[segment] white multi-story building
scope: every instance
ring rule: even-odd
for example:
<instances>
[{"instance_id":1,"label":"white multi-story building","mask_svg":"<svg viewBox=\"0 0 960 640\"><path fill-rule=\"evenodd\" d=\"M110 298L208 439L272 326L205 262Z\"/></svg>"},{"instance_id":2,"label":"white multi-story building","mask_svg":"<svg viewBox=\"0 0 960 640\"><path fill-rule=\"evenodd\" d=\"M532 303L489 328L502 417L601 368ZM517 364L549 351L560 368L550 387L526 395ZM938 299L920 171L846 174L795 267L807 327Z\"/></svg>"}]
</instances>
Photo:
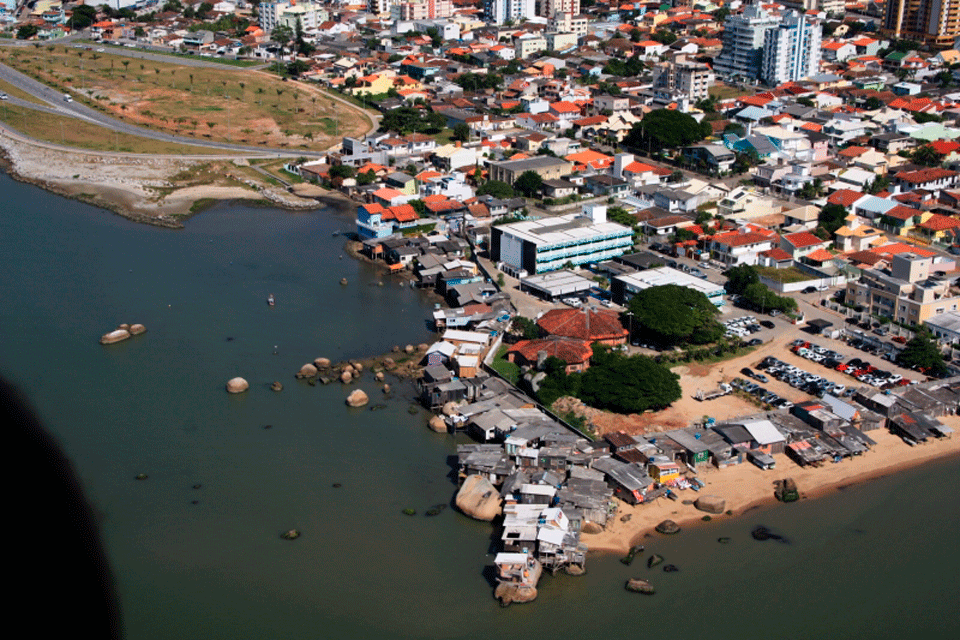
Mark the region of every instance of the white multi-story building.
<instances>
[{"instance_id":1,"label":"white multi-story building","mask_svg":"<svg viewBox=\"0 0 960 640\"><path fill-rule=\"evenodd\" d=\"M552 18L559 12L565 12L570 15L575 16L580 14L581 4L580 0L542 0L541 5L541 15L545 17Z\"/></svg>"},{"instance_id":2,"label":"white multi-story building","mask_svg":"<svg viewBox=\"0 0 960 640\"><path fill-rule=\"evenodd\" d=\"M821 49L822 29L818 19L791 11L784 16L780 25L765 32L760 78L769 85L776 85L786 82L804 79L819 73L822 53Z\"/></svg>"},{"instance_id":3,"label":"white multi-story building","mask_svg":"<svg viewBox=\"0 0 960 640\"><path fill-rule=\"evenodd\" d=\"M284 25L294 29L299 18L303 29L314 29L323 22L329 19L329 12L322 5L311 2L296 2L296 0L284 0L276 2L260 2L259 7L259 25L268 35L276 26Z\"/></svg>"},{"instance_id":4,"label":"white multi-story building","mask_svg":"<svg viewBox=\"0 0 960 640\"><path fill-rule=\"evenodd\" d=\"M570 13L562 11L558 11L548 20L548 30L560 33L572 33L578 36L586 36L588 32L588 21L587 17L574 15Z\"/></svg>"},{"instance_id":5,"label":"white multi-story building","mask_svg":"<svg viewBox=\"0 0 960 640\"><path fill-rule=\"evenodd\" d=\"M770 14L758 6L751 5L746 7L742 14L729 15L725 21L723 36L723 48L714 65L714 72L724 76L738 76L748 78L755 78L759 76L764 38L767 31L780 25L780 17Z\"/></svg>"},{"instance_id":6,"label":"white multi-story building","mask_svg":"<svg viewBox=\"0 0 960 640\"><path fill-rule=\"evenodd\" d=\"M509 20L517 22L536 17L535 4L535 0L484 0L484 16L488 21L498 25L502 24Z\"/></svg>"},{"instance_id":7,"label":"white multi-story building","mask_svg":"<svg viewBox=\"0 0 960 640\"><path fill-rule=\"evenodd\" d=\"M394 4L390 9L393 19L402 21L436 19L447 18L453 15L453 7L452 0L409 0ZM371 0L378 2L380 0Z\"/></svg>"},{"instance_id":8,"label":"white multi-story building","mask_svg":"<svg viewBox=\"0 0 960 640\"><path fill-rule=\"evenodd\" d=\"M685 97L693 101L709 98L708 88L714 84L714 75L709 66L705 64L687 60L686 56L677 56L675 60L661 63L654 67L652 87L655 94L668 98L679 97Z\"/></svg>"}]
</instances>

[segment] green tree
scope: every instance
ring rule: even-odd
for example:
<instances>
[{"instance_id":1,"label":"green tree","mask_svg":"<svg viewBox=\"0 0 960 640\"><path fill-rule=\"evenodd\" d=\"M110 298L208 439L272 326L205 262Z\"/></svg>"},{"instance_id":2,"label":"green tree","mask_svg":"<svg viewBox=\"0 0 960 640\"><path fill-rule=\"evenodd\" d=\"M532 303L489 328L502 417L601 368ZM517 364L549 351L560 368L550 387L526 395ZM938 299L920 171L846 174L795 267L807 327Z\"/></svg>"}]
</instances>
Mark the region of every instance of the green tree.
<instances>
[{"instance_id":1,"label":"green tree","mask_svg":"<svg viewBox=\"0 0 960 640\"><path fill-rule=\"evenodd\" d=\"M779 296L767 286L760 282L756 282L747 286L741 294L741 298L746 304L754 309L763 313L773 310L778 310L782 312L791 312L797 310L797 303L795 299L791 297Z\"/></svg>"},{"instance_id":2,"label":"green tree","mask_svg":"<svg viewBox=\"0 0 960 640\"><path fill-rule=\"evenodd\" d=\"M520 315L514 317L511 323L511 334L515 335L522 339L531 340L539 338L541 334L539 326L532 320Z\"/></svg>"},{"instance_id":3,"label":"green tree","mask_svg":"<svg viewBox=\"0 0 960 640\"><path fill-rule=\"evenodd\" d=\"M906 368L915 369L927 375L940 376L947 373L947 368L940 350L931 338L929 331L922 329L916 333L915 337L908 341L903 349L897 357L897 364Z\"/></svg>"},{"instance_id":4,"label":"green tree","mask_svg":"<svg viewBox=\"0 0 960 640\"><path fill-rule=\"evenodd\" d=\"M363 186L371 184L376 180L376 173L371 169L367 171L357 174L357 183L359 186Z\"/></svg>"},{"instance_id":5,"label":"green tree","mask_svg":"<svg viewBox=\"0 0 960 640\"><path fill-rule=\"evenodd\" d=\"M26 40L36 36L39 31L39 29L36 25L32 24L26 24L21 26L17 30L16 35L16 39L22 40Z\"/></svg>"},{"instance_id":6,"label":"green tree","mask_svg":"<svg viewBox=\"0 0 960 640\"><path fill-rule=\"evenodd\" d=\"M667 45L673 44L678 39L675 33L666 29L662 29L656 31L651 37L653 40L661 43Z\"/></svg>"},{"instance_id":7,"label":"green tree","mask_svg":"<svg viewBox=\"0 0 960 640\"><path fill-rule=\"evenodd\" d=\"M504 182L496 180L489 180L477 189L477 195L489 195L495 198L504 199L514 197L515 192L512 186Z\"/></svg>"},{"instance_id":8,"label":"green tree","mask_svg":"<svg viewBox=\"0 0 960 640\"><path fill-rule=\"evenodd\" d=\"M875 96L871 96L865 101L864 108L869 111L872 111L880 109L885 105L880 99Z\"/></svg>"},{"instance_id":9,"label":"green tree","mask_svg":"<svg viewBox=\"0 0 960 640\"><path fill-rule=\"evenodd\" d=\"M635 331L651 336L655 343L665 346L687 343L702 344L714 341L722 335L723 327L714 318L719 312L710 300L702 293L693 289L677 285L662 285L642 290L629 301L628 308L633 315L632 323Z\"/></svg>"},{"instance_id":10,"label":"green tree","mask_svg":"<svg viewBox=\"0 0 960 640\"><path fill-rule=\"evenodd\" d=\"M87 28L95 22L97 14L96 8L88 5L78 5L73 8L71 16L67 22L70 27L75 30Z\"/></svg>"},{"instance_id":11,"label":"green tree","mask_svg":"<svg viewBox=\"0 0 960 640\"><path fill-rule=\"evenodd\" d=\"M660 109L647 113L640 122L634 125L623 141L626 146L654 151L659 151L666 148L671 149L693 144L702 140L712 133L712 129L709 123L699 123L691 116L676 110Z\"/></svg>"},{"instance_id":12,"label":"green tree","mask_svg":"<svg viewBox=\"0 0 960 640\"><path fill-rule=\"evenodd\" d=\"M341 165L343 164L330 167L329 174L331 178L341 178L341 179L353 177L354 173L354 167L347 165Z\"/></svg>"},{"instance_id":13,"label":"green tree","mask_svg":"<svg viewBox=\"0 0 960 640\"><path fill-rule=\"evenodd\" d=\"M921 146L914 150L911 156L911 160L915 163L924 166L932 167L941 165L945 156L937 152L930 144Z\"/></svg>"},{"instance_id":14,"label":"green tree","mask_svg":"<svg viewBox=\"0 0 960 640\"><path fill-rule=\"evenodd\" d=\"M514 183L513 188L527 197L535 197L540 191L542 187L543 181L542 177L537 173L531 170L527 170L520 175Z\"/></svg>"},{"instance_id":15,"label":"green tree","mask_svg":"<svg viewBox=\"0 0 960 640\"><path fill-rule=\"evenodd\" d=\"M750 265L739 265L733 267L726 271L727 282L724 285L726 292L731 295L742 294L748 286L759 282L759 275L756 269Z\"/></svg>"},{"instance_id":16,"label":"green tree","mask_svg":"<svg viewBox=\"0 0 960 640\"><path fill-rule=\"evenodd\" d=\"M452 137L454 140L458 140L462 142L467 142L469 139L471 134L471 130L469 125L465 123L458 123L453 128L453 133Z\"/></svg>"},{"instance_id":17,"label":"green tree","mask_svg":"<svg viewBox=\"0 0 960 640\"><path fill-rule=\"evenodd\" d=\"M824 229L828 234L832 234L843 225L848 214L846 210L842 205L836 204L828 204L823 207L818 215L818 225Z\"/></svg>"},{"instance_id":18,"label":"green tree","mask_svg":"<svg viewBox=\"0 0 960 640\"><path fill-rule=\"evenodd\" d=\"M294 60L286 65L287 73L293 77L297 77L310 69L310 65L305 60Z\"/></svg>"},{"instance_id":19,"label":"green tree","mask_svg":"<svg viewBox=\"0 0 960 640\"><path fill-rule=\"evenodd\" d=\"M271 33L271 40L279 44L284 45L291 41L294 37L294 31L288 26L284 24L280 24L273 29Z\"/></svg>"},{"instance_id":20,"label":"green tree","mask_svg":"<svg viewBox=\"0 0 960 640\"><path fill-rule=\"evenodd\" d=\"M679 376L650 358L642 356L627 357L595 343L590 368L580 376L578 397L589 406L624 414L663 409L681 397Z\"/></svg>"},{"instance_id":21,"label":"green tree","mask_svg":"<svg viewBox=\"0 0 960 640\"><path fill-rule=\"evenodd\" d=\"M625 209L618 206L608 207L607 215L608 219L614 222L631 228L638 223L637 222L636 218Z\"/></svg>"}]
</instances>

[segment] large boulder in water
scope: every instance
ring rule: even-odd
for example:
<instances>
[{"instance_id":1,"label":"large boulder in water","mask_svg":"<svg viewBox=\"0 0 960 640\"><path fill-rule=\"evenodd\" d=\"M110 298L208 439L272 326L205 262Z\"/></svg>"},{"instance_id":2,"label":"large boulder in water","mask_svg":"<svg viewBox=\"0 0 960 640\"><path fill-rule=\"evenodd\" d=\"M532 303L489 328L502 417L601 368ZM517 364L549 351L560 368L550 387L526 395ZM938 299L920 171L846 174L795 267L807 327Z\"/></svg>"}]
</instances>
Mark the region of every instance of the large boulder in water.
<instances>
[{"instance_id":1,"label":"large boulder in water","mask_svg":"<svg viewBox=\"0 0 960 640\"><path fill-rule=\"evenodd\" d=\"M227 382L226 389L230 394L243 393L249 389L249 384L243 377L235 377Z\"/></svg>"},{"instance_id":2,"label":"large boulder in water","mask_svg":"<svg viewBox=\"0 0 960 640\"><path fill-rule=\"evenodd\" d=\"M508 583L500 583L495 590L495 598L500 602L501 606L505 607L512 603L526 603L535 600L538 594L536 587L523 585L519 585Z\"/></svg>"},{"instance_id":3,"label":"large boulder in water","mask_svg":"<svg viewBox=\"0 0 960 640\"><path fill-rule=\"evenodd\" d=\"M366 393L360 389L356 389L347 397L346 404L352 407L358 407L366 405L368 403L369 399Z\"/></svg>"},{"instance_id":4,"label":"large boulder in water","mask_svg":"<svg viewBox=\"0 0 960 640\"><path fill-rule=\"evenodd\" d=\"M346 384L350 383L353 379L352 369L348 369L341 372L340 379L341 383Z\"/></svg>"},{"instance_id":5,"label":"large boulder in water","mask_svg":"<svg viewBox=\"0 0 960 640\"><path fill-rule=\"evenodd\" d=\"M126 329L118 329L103 335L100 339L100 344L106 345L109 344L113 344L127 339L131 337L131 333Z\"/></svg>"},{"instance_id":6,"label":"large boulder in water","mask_svg":"<svg viewBox=\"0 0 960 640\"><path fill-rule=\"evenodd\" d=\"M450 416L458 414L458 404L452 401L449 401L442 406L441 412L446 416Z\"/></svg>"},{"instance_id":7,"label":"large boulder in water","mask_svg":"<svg viewBox=\"0 0 960 640\"><path fill-rule=\"evenodd\" d=\"M322 357L318 357L313 361L314 366L319 370L326 369L330 367L331 361L327 358Z\"/></svg>"},{"instance_id":8,"label":"large boulder in water","mask_svg":"<svg viewBox=\"0 0 960 640\"><path fill-rule=\"evenodd\" d=\"M140 335L146 331L145 325L137 323L132 325L128 329L131 335Z\"/></svg>"},{"instance_id":9,"label":"large boulder in water","mask_svg":"<svg viewBox=\"0 0 960 640\"><path fill-rule=\"evenodd\" d=\"M296 378L300 379L307 378L312 378L316 376L318 372L316 366L312 364L308 363L302 366L296 375Z\"/></svg>"},{"instance_id":10,"label":"large boulder in water","mask_svg":"<svg viewBox=\"0 0 960 640\"><path fill-rule=\"evenodd\" d=\"M673 521L668 519L663 521L656 526L655 529L658 533L669 535L675 534L680 532L680 527Z\"/></svg>"},{"instance_id":11,"label":"large boulder in water","mask_svg":"<svg viewBox=\"0 0 960 640\"><path fill-rule=\"evenodd\" d=\"M704 495L697 498L693 505L699 510L712 514L722 514L725 510L725 500L716 496L708 496Z\"/></svg>"},{"instance_id":12,"label":"large boulder in water","mask_svg":"<svg viewBox=\"0 0 960 640\"><path fill-rule=\"evenodd\" d=\"M456 497L455 504L463 513L478 520L491 521L501 513L500 498L498 491L485 477L478 475L471 475L465 480Z\"/></svg>"},{"instance_id":13,"label":"large boulder in water","mask_svg":"<svg viewBox=\"0 0 960 640\"><path fill-rule=\"evenodd\" d=\"M429 420L428 425L431 430L438 433L444 433L448 432L448 427L444 420L439 416L435 415Z\"/></svg>"}]
</instances>

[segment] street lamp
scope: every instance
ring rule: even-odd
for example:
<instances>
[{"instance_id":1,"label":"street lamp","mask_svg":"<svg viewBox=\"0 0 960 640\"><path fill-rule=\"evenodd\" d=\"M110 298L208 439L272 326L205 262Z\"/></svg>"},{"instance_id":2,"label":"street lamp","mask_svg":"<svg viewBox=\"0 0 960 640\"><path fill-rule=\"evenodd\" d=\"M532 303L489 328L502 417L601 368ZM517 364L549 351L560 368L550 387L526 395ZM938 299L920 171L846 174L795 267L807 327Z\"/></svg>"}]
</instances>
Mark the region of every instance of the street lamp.
<instances>
[{"instance_id":1,"label":"street lamp","mask_svg":"<svg viewBox=\"0 0 960 640\"><path fill-rule=\"evenodd\" d=\"M632 319L634 315L633 312L628 310L626 313L629 319L629 320L628 340L632 343Z\"/></svg>"}]
</instances>

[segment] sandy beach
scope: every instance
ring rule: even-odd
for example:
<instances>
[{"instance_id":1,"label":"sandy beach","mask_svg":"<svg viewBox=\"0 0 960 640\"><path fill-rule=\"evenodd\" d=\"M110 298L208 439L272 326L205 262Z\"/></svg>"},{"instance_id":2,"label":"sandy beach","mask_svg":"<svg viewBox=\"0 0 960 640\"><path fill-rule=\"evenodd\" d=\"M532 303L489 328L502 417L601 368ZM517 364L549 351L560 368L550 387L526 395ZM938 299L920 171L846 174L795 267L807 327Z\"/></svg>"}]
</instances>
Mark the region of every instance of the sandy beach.
<instances>
[{"instance_id":1,"label":"sandy beach","mask_svg":"<svg viewBox=\"0 0 960 640\"><path fill-rule=\"evenodd\" d=\"M774 480L790 477L797 482L802 499L812 498L940 458L960 455L960 437L938 440L911 447L883 428L867 433L878 445L864 455L835 464L827 463L819 468L800 467L783 454L775 455L777 468L764 471L747 462L721 470L704 465L698 476L707 486L698 493L691 490L678 492L680 500L658 499L654 503L631 506L618 501L619 511L602 532L597 534L583 534L582 539L592 551L626 552L661 521L669 518L682 526L700 525L710 526L701 520L706 514L682 502L703 495L718 496L726 500L726 507L736 518L756 505L774 503ZM939 419L956 431L960 428L960 416L948 416ZM719 515L711 518L720 519L731 516ZM625 522L621 519L627 515L631 517Z\"/></svg>"}]
</instances>

